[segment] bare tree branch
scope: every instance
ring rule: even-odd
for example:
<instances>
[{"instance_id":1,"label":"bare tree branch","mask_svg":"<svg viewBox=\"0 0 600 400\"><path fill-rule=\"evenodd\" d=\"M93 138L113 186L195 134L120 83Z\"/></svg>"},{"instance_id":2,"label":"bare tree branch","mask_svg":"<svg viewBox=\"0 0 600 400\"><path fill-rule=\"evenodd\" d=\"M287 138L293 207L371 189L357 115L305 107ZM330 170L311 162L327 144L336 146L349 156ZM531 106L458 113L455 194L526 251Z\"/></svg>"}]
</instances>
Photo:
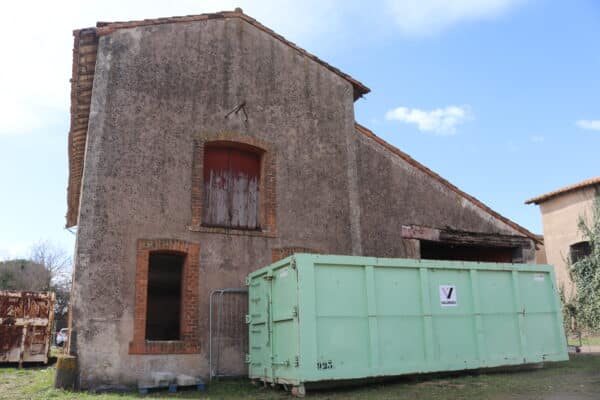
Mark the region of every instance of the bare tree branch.
<instances>
[{"instance_id":1,"label":"bare tree branch","mask_svg":"<svg viewBox=\"0 0 600 400\"><path fill-rule=\"evenodd\" d=\"M30 259L34 262L43 266L49 274L49 279L47 284L48 290L52 287L54 283L61 282L70 278L70 269L72 262L71 258L64 249L47 240L43 240L38 242L31 247L30 254Z\"/></svg>"}]
</instances>

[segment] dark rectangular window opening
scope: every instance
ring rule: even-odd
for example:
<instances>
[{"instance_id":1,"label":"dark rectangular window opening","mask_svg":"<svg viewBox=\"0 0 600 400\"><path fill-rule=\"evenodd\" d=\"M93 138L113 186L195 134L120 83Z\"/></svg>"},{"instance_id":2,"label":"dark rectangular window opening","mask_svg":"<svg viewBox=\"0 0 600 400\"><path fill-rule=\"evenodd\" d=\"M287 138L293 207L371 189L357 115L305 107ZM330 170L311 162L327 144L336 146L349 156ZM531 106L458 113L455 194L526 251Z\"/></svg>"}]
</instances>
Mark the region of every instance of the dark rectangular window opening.
<instances>
[{"instance_id":1,"label":"dark rectangular window opening","mask_svg":"<svg viewBox=\"0 0 600 400\"><path fill-rule=\"evenodd\" d=\"M185 255L158 252L150 253L148 271L147 296L146 335L145 340L158 341L180 340L181 336L180 327L182 295L182 277Z\"/></svg>"},{"instance_id":2,"label":"dark rectangular window opening","mask_svg":"<svg viewBox=\"0 0 600 400\"><path fill-rule=\"evenodd\" d=\"M591 254L591 250L590 243L586 241L582 241L571 245L570 248L570 255L571 263L577 262Z\"/></svg>"},{"instance_id":3,"label":"dark rectangular window opening","mask_svg":"<svg viewBox=\"0 0 600 400\"><path fill-rule=\"evenodd\" d=\"M515 252L515 248L511 247L474 246L420 240L421 259L445 260L464 261L495 262L500 262L509 263L513 261L513 256Z\"/></svg>"}]
</instances>

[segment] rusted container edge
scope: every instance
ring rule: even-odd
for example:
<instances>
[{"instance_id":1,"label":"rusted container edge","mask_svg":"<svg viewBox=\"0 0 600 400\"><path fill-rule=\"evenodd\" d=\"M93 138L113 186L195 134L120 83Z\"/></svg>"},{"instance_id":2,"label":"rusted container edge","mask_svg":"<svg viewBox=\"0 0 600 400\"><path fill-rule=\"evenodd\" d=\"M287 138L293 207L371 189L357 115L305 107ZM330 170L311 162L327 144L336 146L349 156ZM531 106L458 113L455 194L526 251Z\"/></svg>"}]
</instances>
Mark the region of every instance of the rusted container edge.
<instances>
[{"instance_id":1,"label":"rusted container edge","mask_svg":"<svg viewBox=\"0 0 600 400\"><path fill-rule=\"evenodd\" d=\"M51 292L7 291L0 291L0 362L18 362L20 366L25 362L42 362L47 363L52 335L52 328L54 317L55 294Z\"/></svg>"}]
</instances>

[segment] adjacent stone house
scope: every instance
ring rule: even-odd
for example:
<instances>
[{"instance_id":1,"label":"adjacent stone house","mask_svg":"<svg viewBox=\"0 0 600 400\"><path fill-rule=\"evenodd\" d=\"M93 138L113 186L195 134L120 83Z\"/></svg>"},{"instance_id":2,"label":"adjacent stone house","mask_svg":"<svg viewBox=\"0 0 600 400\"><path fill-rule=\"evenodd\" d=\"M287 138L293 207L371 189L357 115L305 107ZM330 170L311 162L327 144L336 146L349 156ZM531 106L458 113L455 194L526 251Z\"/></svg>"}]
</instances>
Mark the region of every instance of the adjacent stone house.
<instances>
[{"instance_id":1,"label":"adjacent stone house","mask_svg":"<svg viewBox=\"0 0 600 400\"><path fill-rule=\"evenodd\" d=\"M370 91L365 85L291 43L239 10L231 12L130 22L100 23L94 28L75 30L74 37L67 227L77 227L72 303L70 352L78 356L80 388L135 383L156 370L207 376L208 370L208 295L215 288L243 287L247 273L297 251L370 256L517 262L533 261L537 236L502 216L355 122L353 103ZM243 362L230 367L244 370Z\"/></svg>"},{"instance_id":2,"label":"adjacent stone house","mask_svg":"<svg viewBox=\"0 0 600 400\"><path fill-rule=\"evenodd\" d=\"M600 176L562 188L528 200L525 203L539 205L542 218L545 257L548 263L554 266L557 280L558 287L564 290L568 299L572 296L575 288L569 273L569 263L576 261L582 257L589 255L591 250L590 245L584 237L578 227L578 222L581 217L587 222L591 221L593 205L596 197L600 195Z\"/></svg>"}]
</instances>

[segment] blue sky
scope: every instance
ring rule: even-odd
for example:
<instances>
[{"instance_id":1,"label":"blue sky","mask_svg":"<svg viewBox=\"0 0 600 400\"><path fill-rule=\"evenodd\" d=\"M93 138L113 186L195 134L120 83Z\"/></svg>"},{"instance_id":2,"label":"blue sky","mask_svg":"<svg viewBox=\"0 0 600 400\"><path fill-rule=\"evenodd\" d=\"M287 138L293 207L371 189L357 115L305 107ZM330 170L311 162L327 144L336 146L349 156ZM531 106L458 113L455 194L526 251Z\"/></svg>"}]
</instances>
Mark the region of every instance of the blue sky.
<instances>
[{"instance_id":1,"label":"blue sky","mask_svg":"<svg viewBox=\"0 0 600 400\"><path fill-rule=\"evenodd\" d=\"M203 13L242 6L248 14L369 86L373 92L356 103L356 120L502 214L536 233L542 230L538 207L524 205L523 200L600 174L598 155L600 142L600 2L592 0L555 1L547 0L469 0L371 1L367 8L359 1L309 0L303 1L180 1L173 5L160 1L107 1L88 3L65 1L0 5L2 14L10 17L0 27L0 43L4 52L0 70L0 183L0 259L26 255L33 242L49 239L72 253L75 235L65 230L69 85L73 28L92 26L99 20L124 20Z\"/></svg>"}]
</instances>

